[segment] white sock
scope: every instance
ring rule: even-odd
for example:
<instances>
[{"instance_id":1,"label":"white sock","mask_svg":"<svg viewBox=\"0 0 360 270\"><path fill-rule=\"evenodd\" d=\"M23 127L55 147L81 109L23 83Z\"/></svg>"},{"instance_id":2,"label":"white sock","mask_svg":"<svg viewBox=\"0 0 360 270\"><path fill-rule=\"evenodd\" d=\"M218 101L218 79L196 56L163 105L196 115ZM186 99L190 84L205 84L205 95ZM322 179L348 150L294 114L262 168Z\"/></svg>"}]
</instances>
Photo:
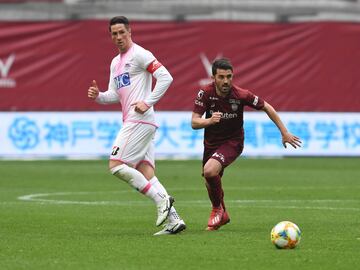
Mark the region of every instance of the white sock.
<instances>
[{"instance_id":1,"label":"white sock","mask_svg":"<svg viewBox=\"0 0 360 270\"><path fill-rule=\"evenodd\" d=\"M160 193L164 193L162 194L168 195L168 194L165 188L160 182L156 176L152 177L154 178L151 178L149 182L150 182L152 186L156 188ZM176 210L174 206L172 206L169 212L169 216L168 217L170 222L174 222L179 220L181 219L179 215L178 215Z\"/></svg>"},{"instance_id":2,"label":"white sock","mask_svg":"<svg viewBox=\"0 0 360 270\"><path fill-rule=\"evenodd\" d=\"M152 186L152 185L144 176L144 175L135 169L130 167L125 164L121 164L111 169L111 173L120 179L126 182L137 190L142 193L146 196L150 198L157 204L162 201L166 194L162 193L161 191L159 192L157 188Z\"/></svg>"}]
</instances>

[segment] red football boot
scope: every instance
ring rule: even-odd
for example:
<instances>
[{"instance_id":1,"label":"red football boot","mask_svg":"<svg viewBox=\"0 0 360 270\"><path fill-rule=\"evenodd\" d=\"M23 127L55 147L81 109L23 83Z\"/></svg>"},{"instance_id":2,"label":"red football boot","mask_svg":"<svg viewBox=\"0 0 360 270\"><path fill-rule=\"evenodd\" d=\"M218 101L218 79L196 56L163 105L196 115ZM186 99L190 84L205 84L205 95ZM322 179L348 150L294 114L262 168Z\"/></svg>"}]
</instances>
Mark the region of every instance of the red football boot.
<instances>
[{"instance_id":1,"label":"red football boot","mask_svg":"<svg viewBox=\"0 0 360 270\"><path fill-rule=\"evenodd\" d=\"M220 227L221 226L222 226L230 222L230 218L227 212L225 210L221 221Z\"/></svg>"},{"instance_id":2,"label":"red football boot","mask_svg":"<svg viewBox=\"0 0 360 270\"><path fill-rule=\"evenodd\" d=\"M210 225L211 215L210 217L207 229L205 230L212 231L217 230L222 226L230 222L230 218L227 212L225 211L223 211L223 214L219 224L215 226L208 226ZM212 212L211 214L213 214L214 210L214 208Z\"/></svg>"},{"instance_id":3,"label":"red football boot","mask_svg":"<svg viewBox=\"0 0 360 270\"><path fill-rule=\"evenodd\" d=\"M213 207L208 221L208 228L213 228L220 227L221 222L224 212L223 208L221 206L219 207Z\"/></svg>"}]
</instances>

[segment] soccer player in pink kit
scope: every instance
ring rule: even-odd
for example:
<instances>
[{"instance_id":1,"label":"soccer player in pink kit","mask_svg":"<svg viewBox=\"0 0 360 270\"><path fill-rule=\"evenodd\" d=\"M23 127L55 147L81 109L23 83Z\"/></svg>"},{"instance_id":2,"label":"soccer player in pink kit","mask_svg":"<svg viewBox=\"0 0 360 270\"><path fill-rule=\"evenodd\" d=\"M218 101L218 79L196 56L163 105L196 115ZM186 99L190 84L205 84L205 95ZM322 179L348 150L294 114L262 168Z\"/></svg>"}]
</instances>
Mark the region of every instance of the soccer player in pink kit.
<instances>
[{"instance_id":1,"label":"soccer player in pink kit","mask_svg":"<svg viewBox=\"0 0 360 270\"><path fill-rule=\"evenodd\" d=\"M208 222L207 230L216 230L231 221L225 206L221 178L225 168L233 162L242 153L244 141L243 118L244 107L248 106L258 110L263 110L276 125L280 131L282 138L282 142L285 148L287 142L295 148L302 146L299 138L289 133L276 111L271 105L249 91L241 88L232 84L233 74L233 67L228 59L222 58L214 61L212 65L212 74L213 82L200 90L195 101L192 117L192 129L198 129L205 128L204 139L203 168L203 175L210 200L212 204L212 210ZM204 119L201 115L206 114Z\"/></svg>"},{"instance_id":2,"label":"soccer player in pink kit","mask_svg":"<svg viewBox=\"0 0 360 270\"><path fill-rule=\"evenodd\" d=\"M187 228L184 222L178 215L173 205L174 200L155 176L154 139L156 127L153 107L165 93L173 79L167 69L156 59L152 53L133 42L131 36L131 31L128 19L123 16L118 16L111 19L109 23L109 29L113 43L119 49L119 54L113 58L110 68L110 76L108 90L104 92L100 92L95 80L92 83L88 90L88 97L101 104L122 103L123 125L117 136L110 156L109 167L112 174L130 185L154 201L157 206L158 214L156 225L159 226L168 220L163 229L154 235L175 234ZM152 92L152 77L156 78L156 83Z\"/></svg>"}]
</instances>

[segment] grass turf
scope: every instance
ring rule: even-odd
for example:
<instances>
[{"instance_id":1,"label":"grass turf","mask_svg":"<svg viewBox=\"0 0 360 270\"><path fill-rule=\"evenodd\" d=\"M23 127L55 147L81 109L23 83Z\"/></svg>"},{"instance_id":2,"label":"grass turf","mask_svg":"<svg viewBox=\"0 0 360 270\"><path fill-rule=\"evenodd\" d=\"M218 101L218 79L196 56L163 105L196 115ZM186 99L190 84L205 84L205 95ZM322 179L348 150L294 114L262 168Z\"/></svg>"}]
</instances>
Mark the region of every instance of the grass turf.
<instances>
[{"instance_id":1,"label":"grass turf","mask_svg":"<svg viewBox=\"0 0 360 270\"><path fill-rule=\"evenodd\" d=\"M223 185L231 223L214 232L205 231L210 205L201 175L201 161L157 161L157 176L176 199L176 208L187 224L187 230L178 235L156 237L151 234L160 229L155 227L156 211L151 201L108 173L106 161L0 161L0 269L208 269L355 269L360 263L359 251L360 247L360 158L288 158L284 159L239 159L227 169L223 178ZM291 220L302 229L301 244L294 250L278 250L270 243L270 230L278 221Z\"/></svg>"}]
</instances>

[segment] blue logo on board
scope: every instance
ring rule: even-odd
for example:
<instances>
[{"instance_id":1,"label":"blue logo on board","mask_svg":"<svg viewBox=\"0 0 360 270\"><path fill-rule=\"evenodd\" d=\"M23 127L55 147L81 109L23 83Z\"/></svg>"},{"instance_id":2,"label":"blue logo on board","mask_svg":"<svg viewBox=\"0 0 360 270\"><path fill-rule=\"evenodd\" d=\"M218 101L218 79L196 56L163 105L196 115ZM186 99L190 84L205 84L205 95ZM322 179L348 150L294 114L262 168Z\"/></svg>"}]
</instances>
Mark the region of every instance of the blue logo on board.
<instances>
[{"instance_id":1,"label":"blue logo on board","mask_svg":"<svg viewBox=\"0 0 360 270\"><path fill-rule=\"evenodd\" d=\"M39 142L40 128L36 125L35 121L33 121L26 117L17 117L19 118L15 118L8 131L8 135L11 140L16 148L23 150L31 149L35 147Z\"/></svg>"},{"instance_id":2,"label":"blue logo on board","mask_svg":"<svg viewBox=\"0 0 360 270\"><path fill-rule=\"evenodd\" d=\"M114 78L115 83L117 87L117 89L119 89L123 87L129 86L130 84L130 77L129 72L124 72L126 73L123 73Z\"/></svg>"}]
</instances>

